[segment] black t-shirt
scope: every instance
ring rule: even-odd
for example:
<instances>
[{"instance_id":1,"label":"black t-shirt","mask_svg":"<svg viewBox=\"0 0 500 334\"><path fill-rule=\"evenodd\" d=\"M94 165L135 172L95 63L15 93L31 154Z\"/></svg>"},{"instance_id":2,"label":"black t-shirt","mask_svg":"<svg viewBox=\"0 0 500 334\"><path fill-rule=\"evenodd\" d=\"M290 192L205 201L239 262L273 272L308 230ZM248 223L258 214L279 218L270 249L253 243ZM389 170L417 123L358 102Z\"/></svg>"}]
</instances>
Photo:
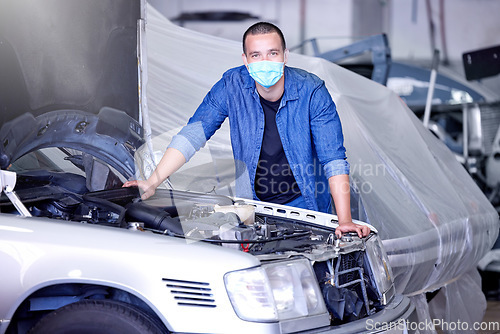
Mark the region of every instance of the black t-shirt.
<instances>
[{"instance_id":1,"label":"black t-shirt","mask_svg":"<svg viewBox=\"0 0 500 334\"><path fill-rule=\"evenodd\" d=\"M276 124L276 115L282 98L274 102L268 101L261 97L260 100L265 116L265 124L261 152L256 172L255 189L257 196L260 200L279 204L283 204L287 203L301 195L300 190L298 186L291 170L283 148Z\"/></svg>"}]
</instances>

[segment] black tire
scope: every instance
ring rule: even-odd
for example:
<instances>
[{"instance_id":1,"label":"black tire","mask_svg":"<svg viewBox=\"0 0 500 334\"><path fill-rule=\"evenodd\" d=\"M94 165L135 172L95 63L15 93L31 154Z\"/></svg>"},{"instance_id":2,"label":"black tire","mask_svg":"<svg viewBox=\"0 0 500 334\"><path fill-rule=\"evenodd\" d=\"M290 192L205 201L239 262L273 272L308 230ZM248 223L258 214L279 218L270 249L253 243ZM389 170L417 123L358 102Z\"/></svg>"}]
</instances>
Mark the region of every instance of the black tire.
<instances>
[{"instance_id":1,"label":"black tire","mask_svg":"<svg viewBox=\"0 0 500 334\"><path fill-rule=\"evenodd\" d=\"M129 305L124 303L108 300L84 300L79 302L73 303L60 308L52 312L45 316L30 330L30 334L122 334L163 334L168 333L168 331L144 313Z\"/></svg>"}]
</instances>

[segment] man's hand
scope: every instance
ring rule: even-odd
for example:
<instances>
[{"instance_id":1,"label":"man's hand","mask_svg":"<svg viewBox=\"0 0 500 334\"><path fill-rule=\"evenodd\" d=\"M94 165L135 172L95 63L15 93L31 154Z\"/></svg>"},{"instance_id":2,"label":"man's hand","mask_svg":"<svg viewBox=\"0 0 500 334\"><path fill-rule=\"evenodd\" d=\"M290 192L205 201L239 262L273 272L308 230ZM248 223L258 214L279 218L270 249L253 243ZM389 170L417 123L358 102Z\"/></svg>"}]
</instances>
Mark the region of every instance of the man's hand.
<instances>
[{"instance_id":1,"label":"man's hand","mask_svg":"<svg viewBox=\"0 0 500 334\"><path fill-rule=\"evenodd\" d=\"M333 176L328 179L329 182L330 192L333 198L339 222L339 225L336 229L335 235L340 238L343 233L352 232L356 232L360 238L366 236L371 232L369 226L352 223L350 201L350 193L349 176L345 174L341 174Z\"/></svg>"},{"instance_id":2,"label":"man's hand","mask_svg":"<svg viewBox=\"0 0 500 334\"><path fill-rule=\"evenodd\" d=\"M370 232L370 228L368 226L364 225L356 224L352 222L340 223L339 221L339 225L336 229L335 233L339 239L342 235L342 233L352 232L356 232L360 238L367 236Z\"/></svg>"},{"instance_id":3,"label":"man's hand","mask_svg":"<svg viewBox=\"0 0 500 334\"><path fill-rule=\"evenodd\" d=\"M132 181L128 181L123 184L123 187L131 187L135 186L139 188L142 193L141 196L141 200L145 200L155 194L156 187L150 185L147 181L138 180L134 180Z\"/></svg>"},{"instance_id":4,"label":"man's hand","mask_svg":"<svg viewBox=\"0 0 500 334\"><path fill-rule=\"evenodd\" d=\"M128 187L135 186L139 187L140 191L142 192L141 199L144 200L150 197L155 194L156 188L163 182L172 174L180 168L186 161L184 155L178 150L174 148L167 148L161 160L154 171L149 178L145 181L140 180L128 181L123 184L123 187Z\"/></svg>"}]
</instances>

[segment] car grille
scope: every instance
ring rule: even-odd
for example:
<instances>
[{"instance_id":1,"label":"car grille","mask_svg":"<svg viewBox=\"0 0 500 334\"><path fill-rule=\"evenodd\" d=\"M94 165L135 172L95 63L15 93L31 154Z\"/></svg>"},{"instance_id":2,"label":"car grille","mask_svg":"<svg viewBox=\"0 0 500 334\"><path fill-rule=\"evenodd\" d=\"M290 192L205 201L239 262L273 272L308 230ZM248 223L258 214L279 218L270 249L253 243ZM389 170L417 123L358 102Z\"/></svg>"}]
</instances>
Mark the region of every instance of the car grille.
<instances>
[{"instance_id":1,"label":"car grille","mask_svg":"<svg viewBox=\"0 0 500 334\"><path fill-rule=\"evenodd\" d=\"M215 300L211 289L209 283L201 282L180 280L164 278L161 280L165 282L167 287L178 305L183 306L210 307L209 308L216 307Z\"/></svg>"}]
</instances>

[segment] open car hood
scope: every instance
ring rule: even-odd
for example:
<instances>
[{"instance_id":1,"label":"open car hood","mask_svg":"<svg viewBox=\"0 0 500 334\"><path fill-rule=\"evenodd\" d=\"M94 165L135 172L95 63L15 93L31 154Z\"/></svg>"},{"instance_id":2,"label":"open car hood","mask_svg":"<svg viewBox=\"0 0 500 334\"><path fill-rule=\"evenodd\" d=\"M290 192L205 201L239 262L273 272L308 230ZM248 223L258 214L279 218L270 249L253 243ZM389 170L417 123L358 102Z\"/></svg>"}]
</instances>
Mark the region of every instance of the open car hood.
<instances>
[{"instance_id":1,"label":"open car hood","mask_svg":"<svg viewBox=\"0 0 500 334\"><path fill-rule=\"evenodd\" d=\"M34 118L32 113L26 113L3 125L0 131L1 144L0 151L0 169L7 169L10 164L27 153L38 149L50 147L62 147L76 149L87 153L109 164L119 171L123 176L128 178L134 174L134 153L136 148L143 144L141 126L124 112L111 108L105 107L96 115L76 110L60 110L46 113Z\"/></svg>"}]
</instances>

